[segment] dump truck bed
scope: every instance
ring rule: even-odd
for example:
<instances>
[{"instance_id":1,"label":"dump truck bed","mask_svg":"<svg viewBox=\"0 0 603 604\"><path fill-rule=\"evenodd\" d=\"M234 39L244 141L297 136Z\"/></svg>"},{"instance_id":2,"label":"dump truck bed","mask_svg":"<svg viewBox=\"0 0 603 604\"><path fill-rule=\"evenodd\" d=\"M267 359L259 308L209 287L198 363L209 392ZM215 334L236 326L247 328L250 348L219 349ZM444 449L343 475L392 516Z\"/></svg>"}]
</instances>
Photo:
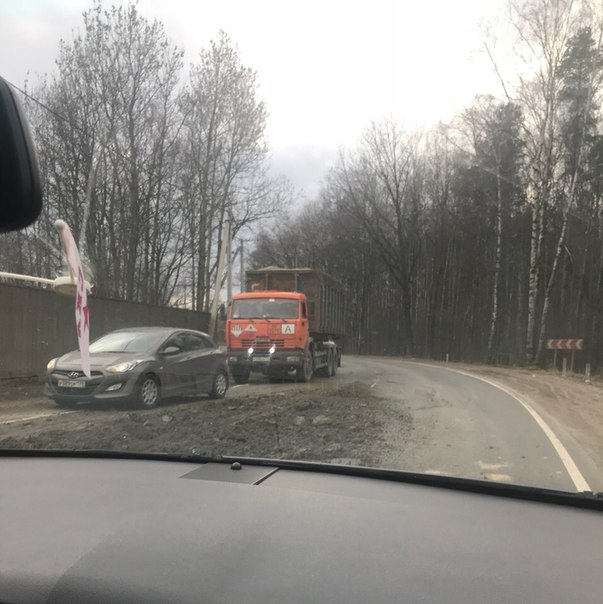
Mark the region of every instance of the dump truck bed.
<instances>
[{"instance_id":1,"label":"dump truck bed","mask_svg":"<svg viewBox=\"0 0 603 604\"><path fill-rule=\"evenodd\" d=\"M274 267L246 271L246 292L277 291L305 293L308 303L308 309L311 332L313 336L340 338L344 336L345 316L345 301L342 284L320 270L308 268L292 269L285 269Z\"/></svg>"}]
</instances>

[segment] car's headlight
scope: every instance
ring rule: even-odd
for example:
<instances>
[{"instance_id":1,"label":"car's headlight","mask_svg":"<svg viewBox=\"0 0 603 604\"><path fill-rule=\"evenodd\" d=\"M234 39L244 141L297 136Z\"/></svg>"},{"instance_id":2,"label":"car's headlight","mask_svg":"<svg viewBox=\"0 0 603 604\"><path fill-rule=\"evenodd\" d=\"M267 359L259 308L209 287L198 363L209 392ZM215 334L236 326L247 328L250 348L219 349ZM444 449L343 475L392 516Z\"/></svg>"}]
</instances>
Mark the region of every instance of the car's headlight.
<instances>
[{"instance_id":1,"label":"car's headlight","mask_svg":"<svg viewBox=\"0 0 603 604\"><path fill-rule=\"evenodd\" d=\"M53 358L55 359L50 360L47 365L47 370L51 370L55 368L58 360L58 358Z\"/></svg>"},{"instance_id":2,"label":"car's headlight","mask_svg":"<svg viewBox=\"0 0 603 604\"><path fill-rule=\"evenodd\" d=\"M113 373L122 373L130 371L143 361L137 360L134 361L124 362L106 368L106 371Z\"/></svg>"}]
</instances>

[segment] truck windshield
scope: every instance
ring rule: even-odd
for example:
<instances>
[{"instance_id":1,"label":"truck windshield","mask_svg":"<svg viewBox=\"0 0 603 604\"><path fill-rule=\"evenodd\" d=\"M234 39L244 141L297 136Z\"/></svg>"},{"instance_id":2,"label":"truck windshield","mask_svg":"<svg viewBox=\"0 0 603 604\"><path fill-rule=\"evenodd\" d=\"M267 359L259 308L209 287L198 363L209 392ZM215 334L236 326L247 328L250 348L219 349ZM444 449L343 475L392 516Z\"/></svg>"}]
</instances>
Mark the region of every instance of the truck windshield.
<instances>
[{"instance_id":1,"label":"truck windshield","mask_svg":"<svg viewBox=\"0 0 603 604\"><path fill-rule=\"evenodd\" d=\"M294 299L270 298L253 298L251 299L236 300L233 302L232 315L233 319L269 318L282 319L297 319L299 315L299 301Z\"/></svg>"}]
</instances>

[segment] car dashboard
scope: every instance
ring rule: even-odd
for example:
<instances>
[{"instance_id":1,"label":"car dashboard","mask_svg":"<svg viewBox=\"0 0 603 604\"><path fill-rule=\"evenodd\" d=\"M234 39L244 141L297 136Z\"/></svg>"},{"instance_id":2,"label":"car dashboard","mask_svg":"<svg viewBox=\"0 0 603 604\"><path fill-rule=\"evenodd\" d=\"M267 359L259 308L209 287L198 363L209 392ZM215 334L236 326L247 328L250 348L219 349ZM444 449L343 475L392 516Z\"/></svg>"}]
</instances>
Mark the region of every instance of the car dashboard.
<instances>
[{"instance_id":1,"label":"car dashboard","mask_svg":"<svg viewBox=\"0 0 603 604\"><path fill-rule=\"evenodd\" d=\"M603 517L600 511L382 479L251 463L202 463L140 459L12 455L0 457L0 602L15 604L25 602L137 602L270 603L463 602L600 602L603 589L601 528Z\"/></svg>"}]
</instances>

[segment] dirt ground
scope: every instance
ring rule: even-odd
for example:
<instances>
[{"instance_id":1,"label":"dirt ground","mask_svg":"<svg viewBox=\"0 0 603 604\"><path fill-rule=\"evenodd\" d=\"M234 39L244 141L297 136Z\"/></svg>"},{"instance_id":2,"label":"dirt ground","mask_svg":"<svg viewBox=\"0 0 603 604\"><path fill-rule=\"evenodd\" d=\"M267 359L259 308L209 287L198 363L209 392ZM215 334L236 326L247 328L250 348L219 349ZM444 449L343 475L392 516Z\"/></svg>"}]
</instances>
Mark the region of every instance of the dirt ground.
<instances>
[{"instance_id":1,"label":"dirt ground","mask_svg":"<svg viewBox=\"0 0 603 604\"><path fill-rule=\"evenodd\" d=\"M196 452L207 454L230 454L316 460L367 465L388 465L393 447L398 451L414 427L408 411L378 396L365 384L316 379L309 384L282 384L283 388L259 384L230 390L225 401L195 400L168 404L156 410L142 412L119 409L88 409L83 413L57 415L56 404L42 396L42 383L36 380L5 380L0 383L0 447L118 449L132 451ZM555 371L451 363L447 366L488 378L510 388L558 421L583 448L597 466L603 471L603 379L597 377L587 383L581 375L562 376ZM396 425L397 440L390 438L390 425Z\"/></svg>"},{"instance_id":2,"label":"dirt ground","mask_svg":"<svg viewBox=\"0 0 603 604\"><path fill-rule=\"evenodd\" d=\"M410 431L410 419L403 410L395 411L364 384L317 380L308 385L284 384L282 391L262 392L262 388L232 389L225 400L216 401L205 398L184 402L172 403L153 410L131 411L104 409L88 409L83 413L55 415L0 425L0 448L105 449L150 452L198 453L204 455L231 455L299 459L361 465L380 465L380 461L387 451L382 438L386 421L395 421ZM26 390L31 393L35 387L13 384L13 395ZM4 401L12 400L8 385L3 392Z\"/></svg>"}]
</instances>

